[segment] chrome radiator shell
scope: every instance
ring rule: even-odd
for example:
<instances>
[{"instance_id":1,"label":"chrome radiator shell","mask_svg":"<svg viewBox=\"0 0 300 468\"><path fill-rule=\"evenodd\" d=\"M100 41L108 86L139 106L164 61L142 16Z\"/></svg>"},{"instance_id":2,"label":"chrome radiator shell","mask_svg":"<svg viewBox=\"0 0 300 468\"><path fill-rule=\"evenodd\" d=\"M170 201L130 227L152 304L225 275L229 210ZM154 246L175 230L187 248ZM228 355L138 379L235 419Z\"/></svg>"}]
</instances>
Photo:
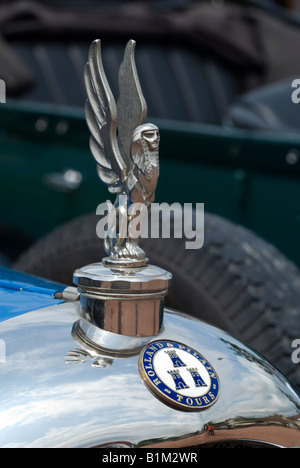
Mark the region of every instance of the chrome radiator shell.
<instances>
[{"instance_id":1,"label":"chrome radiator shell","mask_svg":"<svg viewBox=\"0 0 300 468\"><path fill-rule=\"evenodd\" d=\"M0 335L6 346L6 360L0 363L0 447L111 447L116 445L134 447L198 447L229 442L257 445L261 443L281 447L300 446L300 398L297 389L265 359L247 346L220 330L205 323L176 311L165 309L163 329L155 339L176 340L194 348L206 358L217 372L220 383L220 394L215 404L209 408L199 412L185 412L168 406L151 393L142 381L138 368L139 348L134 355L120 357L98 354L83 348L81 343L73 339L72 330L79 317L79 301L62 303L15 317L0 324ZM208 431L208 426L213 426L213 433Z\"/></svg>"}]
</instances>

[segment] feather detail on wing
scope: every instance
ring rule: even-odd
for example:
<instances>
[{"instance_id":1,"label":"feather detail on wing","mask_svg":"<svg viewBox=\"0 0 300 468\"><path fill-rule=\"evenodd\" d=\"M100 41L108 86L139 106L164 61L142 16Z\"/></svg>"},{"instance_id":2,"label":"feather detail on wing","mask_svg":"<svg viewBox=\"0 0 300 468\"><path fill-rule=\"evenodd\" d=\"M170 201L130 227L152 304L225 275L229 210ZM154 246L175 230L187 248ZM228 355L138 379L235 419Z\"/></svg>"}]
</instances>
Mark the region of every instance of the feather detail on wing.
<instances>
[{"instance_id":1,"label":"feather detail on wing","mask_svg":"<svg viewBox=\"0 0 300 468\"><path fill-rule=\"evenodd\" d=\"M134 130L139 126L145 123L147 115L147 106L143 95L138 76L135 63L135 51L136 41L130 40L126 46L122 63L119 70L119 90L120 94L117 102L118 124L118 141L125 161L129 164L131 163L130 152L131 142Z\"/></svg>"},{"instance_id":2,"label":"feather detail on wing","mask_svg":"<svg viewBox=\"0 0 300 468\"><path fill-rule=\"evenodd\" d=\"M97 163L97 171L100 178L107 185L110 192L120 192L124 187L124 183L129 174L133 171L134 164L130 156L130 147L132 135L135 128L143 123L146 119L147 107L141 89L136 69L134 57L135 41L129 41L125 49L124 58L119 70L119 87L120 93L117 106L104 72L101 54L101 43L99 39L92 43L89 52L89 59L85 69L84 77L88 98L85 108L86 120L91 133L90 142L90 149Z\"/></svg>"},{"instance_id":3,"label":"feather detail on wing","mask_svg":"<svg viewBox=\"0 0 300 468\"><path fill-rule=\"evenodd\" d=\"M97 163L97 171L99 176L104 183L108 185L109 191L114 192L120 191L122 187L122 180L126 171L126 167L118 147L117 136L117 111L116 104L104 72L101 55L101 44L100 40L96 40L92 44L89 51L89 59L85 69L84 77L88 98L85 108L86 121L91 132L90 147L92 153Z\"/></svg>"}]
</instances>

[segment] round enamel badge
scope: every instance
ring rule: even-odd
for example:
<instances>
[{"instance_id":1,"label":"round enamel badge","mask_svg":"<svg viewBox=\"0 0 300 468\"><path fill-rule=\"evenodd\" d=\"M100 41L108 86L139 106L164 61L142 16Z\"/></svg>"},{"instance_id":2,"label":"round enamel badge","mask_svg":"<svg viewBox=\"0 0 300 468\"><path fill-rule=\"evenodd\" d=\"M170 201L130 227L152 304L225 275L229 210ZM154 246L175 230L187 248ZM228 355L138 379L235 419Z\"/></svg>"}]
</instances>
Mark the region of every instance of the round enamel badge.
<instances>
[{"instance_id":1,"label":"round enamel badge","mask_svg":"<svg viewBox=\"0 0 300 468\"><path fill-rule=\"evenodd\" d=\"M197 411L206 409L215 403L219 394L219 382L217 374L211 365L203 356L193 349L181 343L173 341L155 341L146 346L141 353L139 360L139 368L142 379L149 389L160 399L165 403L181 410L190 411Z\"/></svg>"}]
</instances>

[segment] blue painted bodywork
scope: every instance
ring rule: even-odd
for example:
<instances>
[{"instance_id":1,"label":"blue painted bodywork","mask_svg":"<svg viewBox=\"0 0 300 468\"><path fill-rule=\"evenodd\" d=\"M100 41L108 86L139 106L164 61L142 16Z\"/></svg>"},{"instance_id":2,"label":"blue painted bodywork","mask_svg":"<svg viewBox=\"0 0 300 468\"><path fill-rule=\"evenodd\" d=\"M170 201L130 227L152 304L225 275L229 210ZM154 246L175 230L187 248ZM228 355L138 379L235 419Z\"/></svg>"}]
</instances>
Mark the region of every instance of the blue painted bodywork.
<instances>
[{"instance_id":1,"label":"blue painted bodywork","mask_svg":"<svg viewBox=\"0 0 300 468\"><path fill-rule=\"evenodd\" d=\"M57 304L64 301L54 298L55 293L64 289L65 285L59 284L46 280L23 273L11 270L7 268L1 267L0 270L0 322L8 320L16 316L41 308Z\"/></svg>"}]
</instances>

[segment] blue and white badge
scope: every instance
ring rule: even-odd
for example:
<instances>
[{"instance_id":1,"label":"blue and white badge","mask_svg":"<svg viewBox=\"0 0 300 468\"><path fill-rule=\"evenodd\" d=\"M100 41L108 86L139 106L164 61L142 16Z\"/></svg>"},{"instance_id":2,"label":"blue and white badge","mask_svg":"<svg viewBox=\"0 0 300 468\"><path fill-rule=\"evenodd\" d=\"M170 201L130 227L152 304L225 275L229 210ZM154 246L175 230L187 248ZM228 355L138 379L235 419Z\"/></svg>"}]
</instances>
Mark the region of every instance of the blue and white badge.
<instances>
[{"instance_id":1,"label":"blue and white badge","mask_svg":"<svg viewBox=\"0 0 300 468\"><path fill-rule=\"evenodd\" d=\"M148 388L160 399L165 403L180 410L189 411L198 411L206 409L215 403L219 395L219 380L215 371L208 361L200 354L193 349L179 342L165 341L155 341L146 346L141 353L139 360L139 368L142 379Z\"/></svg>"}]
</instances>

